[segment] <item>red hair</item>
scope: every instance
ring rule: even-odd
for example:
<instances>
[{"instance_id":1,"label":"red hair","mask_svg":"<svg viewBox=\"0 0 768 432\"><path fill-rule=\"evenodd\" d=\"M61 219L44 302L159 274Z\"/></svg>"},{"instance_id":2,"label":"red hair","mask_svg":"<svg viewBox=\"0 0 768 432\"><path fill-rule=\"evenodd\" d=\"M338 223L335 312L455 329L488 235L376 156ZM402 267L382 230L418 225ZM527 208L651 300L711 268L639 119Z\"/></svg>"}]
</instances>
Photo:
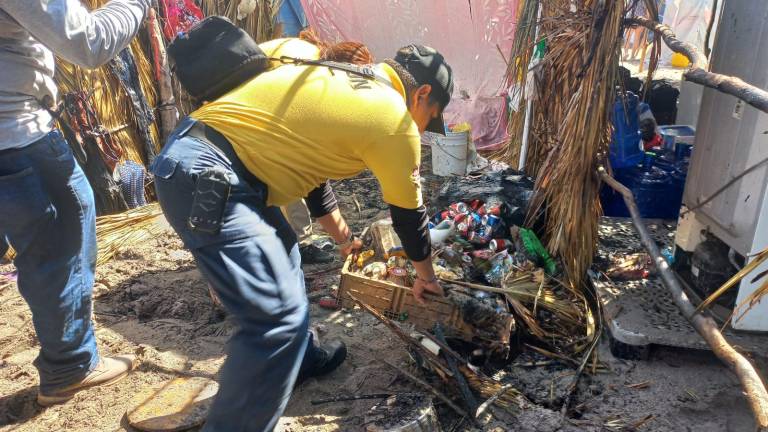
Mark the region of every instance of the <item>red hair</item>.
<instances>
[{"instance_id":1,"label":"red hair","mask_svg":"<svg viewBox=\"0 0 768 432\"><path fill-rule=\"evenodd\" d=\"M320 50L320 59L324 60L348 63L361 65L374 63L374 57L365 44L354 41L346 41L334 44L330 44L321 40L313 31L308 29L302 31L299 35L299 39L309 42L317 46Z\"/></svg>"}]
</instances>

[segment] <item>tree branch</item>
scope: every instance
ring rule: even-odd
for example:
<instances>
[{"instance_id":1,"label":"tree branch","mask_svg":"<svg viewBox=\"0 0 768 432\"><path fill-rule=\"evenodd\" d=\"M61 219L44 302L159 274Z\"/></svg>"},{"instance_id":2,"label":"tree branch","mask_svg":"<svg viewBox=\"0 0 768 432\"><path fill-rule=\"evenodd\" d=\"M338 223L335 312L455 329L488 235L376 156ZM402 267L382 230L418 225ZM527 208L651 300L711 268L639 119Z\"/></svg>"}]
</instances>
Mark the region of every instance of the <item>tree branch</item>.
<instances>
[{"instance_id":1,"label":"tree branch","mask_svg":"<svg viewBox=\"0 0 768 432\"><path fill-rule=\"evenodd\" d=\"M666 44L672 51L682 54L690 60L691 66L682 76L687 80L714 89L733 96L764 112L768 113L768 92L745 82L739 78L715 73L707 71L707 60L694 45L679 40L669 26L658 23L642 17L633 17L625 20L625 24L631 26L640 25L660 34Z\"/></svg>"}]
</instances>

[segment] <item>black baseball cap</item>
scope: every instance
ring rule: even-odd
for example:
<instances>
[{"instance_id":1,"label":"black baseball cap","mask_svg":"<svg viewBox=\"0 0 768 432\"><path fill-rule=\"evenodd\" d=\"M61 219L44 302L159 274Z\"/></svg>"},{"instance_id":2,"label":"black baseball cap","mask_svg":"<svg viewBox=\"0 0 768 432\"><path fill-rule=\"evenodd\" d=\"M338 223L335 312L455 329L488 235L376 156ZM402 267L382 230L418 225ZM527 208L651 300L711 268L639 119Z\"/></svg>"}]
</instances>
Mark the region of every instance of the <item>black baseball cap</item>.
<instances>
[{"instance_id":1,"label":"black baseball cap","mask_svg":"<svg viewBox=\"0 0 768 432\"><path fill-rule=\"evenodd\" d=\"M404 67L414 78L419 85L429 84L432 88L431 95L441 104L441 113L428 124L425 130L445 135L444 121L442 112L450 101L453 90L453 84L452 69L445 61L444 57L434 48L416 44L411 44L398 50L394 60Z\"/></svg>"}]
</instances>

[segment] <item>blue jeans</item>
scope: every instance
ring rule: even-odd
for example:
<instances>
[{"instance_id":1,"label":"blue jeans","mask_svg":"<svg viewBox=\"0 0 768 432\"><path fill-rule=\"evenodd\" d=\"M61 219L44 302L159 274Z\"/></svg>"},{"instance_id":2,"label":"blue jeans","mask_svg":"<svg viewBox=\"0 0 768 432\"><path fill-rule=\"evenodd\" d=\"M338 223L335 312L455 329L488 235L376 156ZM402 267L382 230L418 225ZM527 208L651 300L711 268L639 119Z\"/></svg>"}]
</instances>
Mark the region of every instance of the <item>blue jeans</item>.
<instances>
[{"instance_id":1,"label":"blue jeans","mask_svg":"<svg viewBox=\"0 0 768 432\"><path fill-rule=\"evenodd\" d=\"M16 251L15 265L18 271L18 286L21 294L29 305L41 349L35 363L40 375L40 391L50 393L79 381L98 364L99 360L91 319L92 295L96 257L95 211L93 192L82 170L75 160L70 148L59 131L53 131L40 140L26 147L0 151L0 239L5 238Z\"/></svg>"},{"instance_id":2,"label":"blue jeans","mask_svg":"<svg viewBox=\"0 0 768 432\"><path fill-rule=\"evenodd\" d=\"M262 183L247 182L242 174L246 172L241 162L234 156L231 161L223 152L196 138L185 135L195 120L184 119L171 136L153 165L158 199L167 219L195 258L199 269L214 288L228 312L235 318L238 328L229 342L228 356L219 373L219 392L208 415L204 432L220 432L271 431L285 408L306 352L312 341L308 331L308 306L296 236L278 208L266 205L267 187ZM188 224L197 179L205 172L212 169L225 172L232 188L224 208L223 222L220 232L213 234L193 229Z\"/></svg>"}]
</instances>

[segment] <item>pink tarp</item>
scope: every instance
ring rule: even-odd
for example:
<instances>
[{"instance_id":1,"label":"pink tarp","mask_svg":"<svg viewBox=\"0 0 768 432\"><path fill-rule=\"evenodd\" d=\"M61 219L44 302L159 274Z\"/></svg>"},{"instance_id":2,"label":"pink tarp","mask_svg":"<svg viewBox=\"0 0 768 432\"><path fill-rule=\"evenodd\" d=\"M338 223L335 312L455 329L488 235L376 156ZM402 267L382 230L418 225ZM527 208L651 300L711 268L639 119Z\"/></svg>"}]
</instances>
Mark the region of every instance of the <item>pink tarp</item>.
<instances>
[{"instance_id":1,"label":"pink tarp","mask_svg":"<svg viewBox=\"0 0 768 432\"><path fill-rule=\"evenodd\" d=\"M357 40L367 44L378 60L393 57L399 47L412 43L418 43L434 47L440 51L454 70L455 84L453 98L446 112L446 120L449 124L467 121L472 125L472 134L478 149L494 149L506 140L505 75L506 64L502 54L507 57L512 46L519 0L301 0L309 23L321 38L328 40Z\"/></svg>"}]
</instances>

